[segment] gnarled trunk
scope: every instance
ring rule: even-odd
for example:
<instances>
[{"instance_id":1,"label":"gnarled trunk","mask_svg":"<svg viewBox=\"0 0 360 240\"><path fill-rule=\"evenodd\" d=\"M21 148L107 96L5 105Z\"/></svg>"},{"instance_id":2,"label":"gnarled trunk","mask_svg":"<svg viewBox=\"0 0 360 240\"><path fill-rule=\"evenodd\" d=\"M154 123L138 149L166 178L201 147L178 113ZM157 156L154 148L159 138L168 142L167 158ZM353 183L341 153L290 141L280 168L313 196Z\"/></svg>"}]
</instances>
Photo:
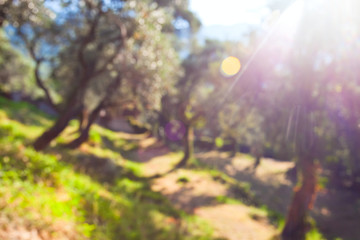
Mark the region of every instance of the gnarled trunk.
<instances>
[{"instance_id":1,"label":"gnarled trunk","mask_svg":"<svg viewBox=\"0 0 360 240\"><path fill-rule=\"evenodd\" d=\"M36 140L33 144L34 149L38 151L40 151L44 149L49 145L51 141L57 137L67 126L71 119L76 115L77 115L80 110L79 106L74 108L67 109L62 115L61 113L60 117L57 120L53 126L46 131L39 137Z\"/></svg>"},{"instance_id":2,"label":"gnarled trunk","mask_svg":"<svg viewBox=\"0 0 360 240\"><path fill-rule=\"evenodd\" d=\"M77 148L83 143L88 140L89 136L89 132L92 125L95 121L99 115L103 107L104 107L105 101L101 101L98 106L91 112L90 116L87 117L86 124L81 130L80 136L68 144L67 147L74 149Z\"/></svg>"},{"instance_id":3,"label":"gnarled trunk","mask_svg":"<svg viewBox=\"0 0 360 240\"><path fill-rule=\"evenodd\" d=\"M80 123L80 129L81 131L80 136L68 144L67 147L72 148L74 148L73 149L78 147L83 143L88 140L89 136L89 132L92 125L95 121L104 107L109 105L109 102L112 95L114 93L121 83L121 76L119 76L108 86L106 91L107 93L104 97L99 103L93 111L89 114L87 110L85 109L82 113L82 117Z\"/></svg>"},{"instance_id":4,"label":"gnarled trunk","mask_svg":"<svg viewBox=\"0 0 360 240\"><path fill-rule=\"evenodd\" d=\"M96 76L94 69L91 69L85 59L85 51L87 46L96 38L96 32L101 16L102 18L103 12L100 7L97 14L94 18L89 27L87 34L81 39L80 44L77 51L77 60L80 64L81 68L81 73L78 84L75 87L65 107L64 112L60 114L60 116L56 122L51 128L46 131L34 142L33 146L37 151L42 150L48 146L50 142L58 136L66 127L70 121L74 116L78 115L82 107L77 107L81 104L82 105L85 92L88 84L92 77Z\"/></svg>"},{"instance_id":5,"label":"gnarled trunk","mask_svg":"<svg viewBox=\"0 0 360 240\"><path fill-rule=\"evenodd\" d=\"M281 235L283 240L304 240L307 229L306 217L307 217L308 210L312 208L314 200L315 200L317 179L316 173L317 169L314 160L311 156L307 156L307 157L300 159L301 163L301 186L295 189L291 204L288 213L285 226L283 230Z\"/></svg>"},{"instance_id":6,"label":"gnarled trunk","mask_svg":"<svg viewBox=\"0 0 360 240\"><path fill-rule=\"evenodd\" d=\"M72 149L76 149L76 148L80 147L81 144L87 141L89 137L89 133L91 126L91 124L88 124L85 128L81 130L80 136L75 139L65 146Z\"/></svg>"}]
</instances>

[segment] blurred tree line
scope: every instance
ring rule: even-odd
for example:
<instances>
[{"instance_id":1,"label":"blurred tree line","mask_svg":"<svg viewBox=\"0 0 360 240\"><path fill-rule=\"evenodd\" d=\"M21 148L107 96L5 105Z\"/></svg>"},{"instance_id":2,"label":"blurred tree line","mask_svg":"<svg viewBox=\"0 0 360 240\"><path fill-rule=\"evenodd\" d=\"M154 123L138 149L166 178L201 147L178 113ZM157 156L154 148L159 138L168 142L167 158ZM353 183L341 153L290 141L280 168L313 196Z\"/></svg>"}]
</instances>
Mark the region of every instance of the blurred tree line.
<instances>
[{"instance_id":1,"label":"blurred tree line","mask_svg":"<svg viewBox=\"0 0 360 240\"><path fill-rule=\"evenodd\" d=\"M166 142L174 141L183 147L184 156L174 168L185 166L192 157L195 147L231 149L233 157L240 149L245 148L256 157L255 169L264 153L279 159L295 160L298 173L298 182L282 235L283 239L303 239L306 231L306 216L316 194L318 169L325 168L330 184L360 190L360 110L359 106L360 98L358 41L349 38L349 27L354 35L359 34L358 4L352 2L340 9L337 5L329 4L314 8L310 1L305 1L302 7L304 11L296 33L291 39L284 39L282 35L275 31L264 45L259 43L264 33L254 31L249 36L249 43L243 43L208 41L202 46L193 41L190 54L184 59L180 59L176 49L178 45L174 21L185 21L193 33L200 28L200 22L188 8L188 0L143 0L139 1L103 0L2 0L0 4L0 88L2 92L20 91L33 97L41 97L57 114L56 122L32 143L37 151L45 149L67 126L72 119L80 119L79 135L66 145L75 149L88 139L91 126L103 110L111 111L131 102L137 112L136 116L153 135ZM220 69L223 58L233 56L241 60L243 65L240 73L232 76L223 75ZM271 1L270 8L287 8L283 1ZM349 6L353 9L347 19L337 15L345 14L345 8Z\"/></svg>"}]
</instances>

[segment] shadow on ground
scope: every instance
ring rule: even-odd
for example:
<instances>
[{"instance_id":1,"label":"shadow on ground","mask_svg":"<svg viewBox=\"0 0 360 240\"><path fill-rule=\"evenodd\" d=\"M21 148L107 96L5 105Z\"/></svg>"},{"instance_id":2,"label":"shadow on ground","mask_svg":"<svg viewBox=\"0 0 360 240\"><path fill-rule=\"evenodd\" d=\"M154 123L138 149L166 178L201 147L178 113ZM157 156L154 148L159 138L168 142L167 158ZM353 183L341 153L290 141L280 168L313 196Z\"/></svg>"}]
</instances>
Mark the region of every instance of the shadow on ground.
<instances>
[{"instance_id":1,"label":"shadow on ground","mask_svg":"<svg viewBox=\"0 0 360 240\"><path fill-rule=\"evenodd\" d=\"M264 159L256 172L250 170L254 160L238 158L230 158L225 154L214 152L208 153L200 153L197 157L200 162L209 166L220 170L239 181L248 182L251 186L251 190L259 200L271 209L279 212L285 215L291 200L293 184L290 180L286 179L284 173L293 168L293 164L288 162L278 162L271 159ZM315 220L318 228L327 239L333 239L340 238L344 240L352 240L357 239L360 235L360 228L358 227L360 222L360 195L345 189L334 189L330 190L324 190L319 192L311 215Z\"/></svg>"}]
</instances>

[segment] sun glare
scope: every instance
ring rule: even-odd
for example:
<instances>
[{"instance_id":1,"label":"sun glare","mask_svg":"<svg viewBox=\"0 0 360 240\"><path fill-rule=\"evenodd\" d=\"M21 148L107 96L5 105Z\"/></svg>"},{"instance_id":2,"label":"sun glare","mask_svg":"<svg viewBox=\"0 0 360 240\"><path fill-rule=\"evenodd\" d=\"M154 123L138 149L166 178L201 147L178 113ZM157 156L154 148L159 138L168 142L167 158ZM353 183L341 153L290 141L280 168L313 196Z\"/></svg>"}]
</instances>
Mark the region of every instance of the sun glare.
<instances>
[{"instance_id":1,"label":"sun glare","mask_svg":"<svg viewBox=\"0 0 360 240\"><path fill-rule=\"evenodd\" d=\"M239 72L241 67L241 64L238 58L231 56L230 56L226 58L222 61L221 68L221 72L224 76L229 77L233 76Z\"/></svg>"}]
</instances>

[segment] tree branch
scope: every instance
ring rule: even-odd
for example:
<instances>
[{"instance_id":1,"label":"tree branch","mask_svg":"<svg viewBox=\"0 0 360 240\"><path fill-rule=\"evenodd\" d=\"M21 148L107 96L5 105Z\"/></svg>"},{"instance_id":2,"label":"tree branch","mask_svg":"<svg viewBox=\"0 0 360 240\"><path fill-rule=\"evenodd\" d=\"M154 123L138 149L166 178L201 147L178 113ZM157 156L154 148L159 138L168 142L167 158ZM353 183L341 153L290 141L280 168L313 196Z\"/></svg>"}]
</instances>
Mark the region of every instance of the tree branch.
<instances>
[{"instance_id":1,"label":"tree branch","mask_svg":"<svg viewBox=\"0 0 360 240\"><path fill-rule=\"evenodd\" d=\"M51 96L49 89L44 85L43 81L40 76L40 65L42 62L41 60L37 60L36 63L34 72L35 76L36 84L37 82L38 87L42 89L45 94L46 99L49 104L57 111L58 111L58 108L54 102Z\"/></svg>"},{"instance_id":2,"label":"tree branch","mask_svg":"<svg viewBox=\"0 0 360 240\"><path fill-rule=\"evenodd\" d=\"M94 20L91 23L90 29L86 35L81 41L78 51L77 56L78 56L78 60L82 68L82 80L80 81L80 85L85 84L88 82L88 65L86 62L85 57L85 50L88 45L95 37L96 29L98 25L100 18L101 17L103 12L102 13L101 7L98 7L98 13Z\"/></svg>"},{"instance_id":3,"label":"tree branch","mask_svg":"<svg viewBox=\"0 0 360 240\"><path fill-rule=\"evenodd\" d=\"M122 41L118 45L116 49L114 54L107 60L105 62L103 66L93 74L98 75L105 71L108 64L112 63L118 55L119 52L122 47L124 46L125 40L127 37L127 30L125 26L120 20L120 19L115 16L114 14L110 13L110 20L115 23L118 27L120 31L120 36L117 36L112 39L110 39L110 43L112 41L118 40L116 39L121 38Z\"/></svg>"},{"instance_id":4,"label":"tree branch","mask_svg":"<svg viewBox=\"0 0 360 240\"><path fill-rule=\"evenodd\" d=\"M36 37L35 36L32 40L28 40L24 33L23 33L20 29L19 34L21 38L24 42L32 59L35 61L35 65L34 74L36 83L39 88L42 89L45 95L46 100L54 110L59 111L59 110L52 97L50 93L50 91L45 85L40 73L40 68L41 64L46 60L43 58L38 57L37 58L35 49L36 45L36 39L40 38L42 34L38 33Z\"/></svg>"}]
</instances>

